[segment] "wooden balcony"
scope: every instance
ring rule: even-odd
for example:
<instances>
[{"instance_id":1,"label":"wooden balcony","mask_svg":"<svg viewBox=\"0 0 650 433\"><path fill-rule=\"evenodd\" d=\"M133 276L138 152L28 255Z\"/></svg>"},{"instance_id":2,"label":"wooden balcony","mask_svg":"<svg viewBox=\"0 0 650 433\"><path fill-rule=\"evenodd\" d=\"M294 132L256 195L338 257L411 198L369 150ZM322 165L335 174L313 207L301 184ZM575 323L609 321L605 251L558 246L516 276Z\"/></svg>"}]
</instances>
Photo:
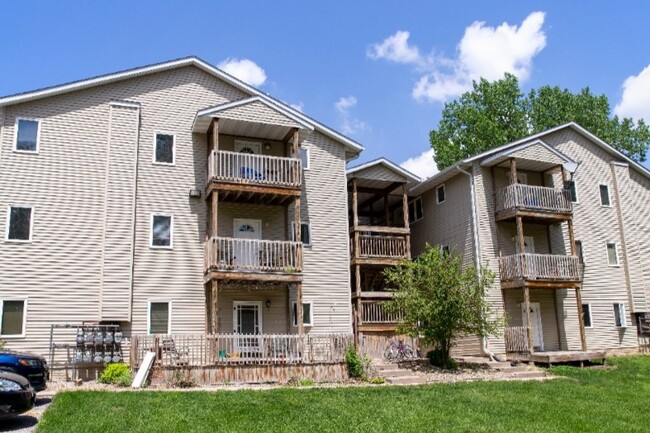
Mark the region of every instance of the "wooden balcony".
<instances>
[{"instance_id":1,"label":"wooden balcony","mask_svg":"<svg viewBox=\"0 0 650 433\"><path fill-rule=\"evenodd\" d=\"M518 216L527 217L531 219L541 220L564 221L572 218L572 204L569 193L567 190L521 184L512 184L498 191L496 198L495 217L497 221L502 221L511 220Z\"/></svg>"},{"instance_id":2,"label":"wooden balcony","mask_svg":"<svg viewBox=\"0 0 650 433\"><path fill-rule=\"evenodd\" d=\"M303 246L302 242L268 240L243 239L222 237L213 237L206 242L204 255L206 274L206 281L211 279L234 280L286 281L288 282L301 281L303 266Z\"/></svg>"},{"instance_id":3,"label":"wooden balcony","mask_svg":"<svg viewBox=\"0 0 650 433\"><path fill-rule=\"evenodd\" d=\"M402 317L402 313L388 313L381 303L386 301L384 300L361 300L359 305L360 307L360 315L359 330L364 331L394 331L398 323Z\"/></svg>"},{"instance_id":4,"label":"wooden balcony","mask_svg":"<svg viewBox=\"0 0 650 433\"><path fill-rule=\"evenodd\" d=\"M580 283L582 266L578 256L540 254L534 254L524 253L499 258L499 264L502 288L521 287L525 284L531 287L556 288L576 287Z\"/></svg>"},{"instance_id":5,"label":"wooden balcony","mask_svg":"<svg viewBox=\"0 0 650 433\"><path fill-rule=\"evenodd\" d=\"M293 158L250 154L226 151L211 151L208 160L208 177L206 187L206 196L213 191L218 191L220 200L225 201L251 202L256 203L279 205L285 205L301 194L302 176L301 159Z\"/></svg>"},{"instance_id":6,"label":"wooden balcony","mask_svg":"<svg viewBox=\"0 0 650 433\"><path fill-rule=\"evenodd\" d=\"M353 265L360 264L369 264L384 265L397 264L400 260L410 258L410 248L408 237L410 232L409 229L401 228L377 226L357 226L357 230L352 229L351 233L350 246L351 257Z\"/></svg>"}]
</instances>

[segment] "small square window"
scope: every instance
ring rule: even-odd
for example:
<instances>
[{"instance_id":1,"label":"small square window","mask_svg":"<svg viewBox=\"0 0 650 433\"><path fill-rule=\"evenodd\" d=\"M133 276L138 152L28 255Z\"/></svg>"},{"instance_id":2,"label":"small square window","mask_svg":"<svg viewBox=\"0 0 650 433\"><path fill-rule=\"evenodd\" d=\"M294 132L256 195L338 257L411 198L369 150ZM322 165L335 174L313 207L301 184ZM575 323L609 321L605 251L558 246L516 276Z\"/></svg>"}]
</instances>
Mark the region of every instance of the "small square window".
<instances>
[{"instance_id":1,"label":"small square window","mask_svg":"<svg viewBox=\"0 0 650 433\"><path fill-rule=\"evenodd\" d=\"M410 223L416 222L423 218L423 210L421 198L418 197L408 202L409 222Z\"/></svg>"},{"instance_id":2,"label":"small square window","mask_svg":"<svg viewBox=\"0 0 650 433\"><path fill-rule=\"evenodd\" d=\"M148 333L149 335L158 334L170 334L170 302L149 302L149 320Z\"/></svg>"},{"instance_id":3,"label":"small square window","mask_svg":"<svg viewBox=\"0 0 650 433\"><path fill-rule=\"evenodd\" d=\"M0 336L6 337L13 336L24 336L25 310L26 302L23 300L0 300Z\"/></svg>"},{"instance_id":4,"label":"small square window","mask_svg":"<svg viewBox=\"0 0 650 433\"><path fill-rule=\"evenodd\" d=\"M15 151L36 153L38 152L38 148L40 132L40 121L31 119L22 119L18 118L16 122L16 137L14 149Z\"/></svg>"},{"instance_id":5,"label":"small square window","mask_svg":"<svg viewBox=\"0 0 650 433\"><path fill-rule=\"evenodd\" d=\"M299 148L299 157L301 161L302 167L305 171L310 169L310 153L309 149L304 148L300 147L302 148Z\"/></svg>"},{"instance_id":6,"label":"small square window","mask_svg":"<svg viewBox=\"0 0 650 433\"><path fill-rule=\"evenodd\" d=\"M313 306L311 302L303 302L303 326L313 326L313 317L312 313L313 309ZM292 301L292 326L297 327L298 320L297 303L296 301Z\"/></svg>"},{"instance_id":7,"label":"small square window","mask_svg":"<svg viewBox=\"0 0 650 433\"><path fill-rule=\"evenodd\" d=\"M607 247L608 263L611 266L618 266L619 264L617 248L617 244L615 243L607 243Z\"/></svg>"},{"instance_id":8,"label":"small square window","mask_svg":"<svg viewBox=\"0 0 650 433\"><path fill-rule=\"evenodd\" d=\"M19 241L26 242L31 241L32 219L33 208L29 207L13 206L9 206L8 211L6 239L12 241Z\"/></svg>"},{"instance_id":9,"label":"small square window","mask_svg":"<svg viewBox=\"0 0 650 433\"><path fill-rule=\"evenodd\" d=\"M175 160L175 136L172 134L156 133L155 137L154 162L160 164L166 164L170 165L174 164Z\"/></svg>"},{"instance_id":10,"label":"small square window","mask_svg":"<svg viewBox=\"0 0 650 433\"><path fill-rule=\"evenodd\" d=\"M592 326L592 320L590 304L582 304L582 317L583 323L585 328L591 328Z\"/></svg>"},{"instance_id":11,"label":"small square window","mask_svg":"<svg viewBox=\"0 0 650 433\"><path fill-rule=\"evenodd\" d=\"M170 248L173 246L172 238L173 234L173 217L168 215L152 215L151 238L151 247Z\"/></svg>"},{"instance_id":12,"label":"small square window","mask_svg":"<svg viewBox=\"0 0 650 433\"><path fill-rule=\"evenodd\" d=\"M310 224L307 222L301 222L301 240L304 245L311 245L311 239ZM295 222L291 221L291 228L290 239L295 242Z\"/></svg>"},{"instance_id":13,"label":"small square window","mask_svg":"<svg viewBox=\"0 0 650 433\"><path fill-rule=\"evenodd\" d=\"M445 184L442 184L436 188L436 194L437 204L439 204L443 203L446 199L446 193Z\"/></svg>"},{"instance_id":14,"label":"small square window","mask_svg":"<svg viewBox=\"0 0 650 433\"><path fill-rule=\"evenodd\" d=\"M601 206L605 206L607 207L611 206L609 191L609 189L608 185L602 184L600 186L599 184L600 196Z\"/></svg>"},{"instance_id":15,"label":"small square window","mask_svg":"<svg viewBox=\"0 0 650 433\"><path fill-rule=\"evenodd\" d=\"M626 320L625 305L622 303L615 303L613 304L614 310L615 322L615 326L623 328L627 327Z\"/></svg>"}]
</instances>

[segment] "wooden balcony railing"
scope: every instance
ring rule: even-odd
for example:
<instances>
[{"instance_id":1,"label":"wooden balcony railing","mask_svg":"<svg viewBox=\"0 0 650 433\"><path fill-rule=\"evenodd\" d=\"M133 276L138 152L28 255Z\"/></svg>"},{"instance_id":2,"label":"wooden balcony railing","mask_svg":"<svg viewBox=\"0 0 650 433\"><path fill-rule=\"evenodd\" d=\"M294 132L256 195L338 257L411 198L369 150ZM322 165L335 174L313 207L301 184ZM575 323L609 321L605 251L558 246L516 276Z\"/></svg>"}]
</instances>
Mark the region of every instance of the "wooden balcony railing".
<instances>
[{"instance_id":1,"label":"wooden balcony railing","mask_svg":"<svg viewBox=\"0 0 650 433\"><path fill-rule=\"evenodd\" d=\"M277 187L300 188L302 177L301 163L300 159L274 156L250 154L226 151L212 151L209 156L208 165L208 181L215 180L224 182Z\"/></svg>"},{"instance_id":2,"label":"wooden balcony railing","mask_svg":"<svg viewBox=\"0 0 650 433\"><path fill-rule=\"evenodd\" d=\"M355 241L353 236L350 241L351 255L355 258L376 258L380 259L385 258L395 259L410 258L410 253L405 235L397 235L383 234L368 232L360 232L359 239L358 251L355 251L354 245Z\"/></svg>"},{"instance_id":3,"label":"wooden balcony railing","mask_svg":"<svg viewBox=\"0 0 650 433\"><path fill-rule=\"evenodd\" d=\"M499 258L500 275L502 281L509 281L521 279L527 280L572 281L580 281L581 271L581 267L579 257L575 256L542 254L537 254L523 253Z\"/></svg>"},{"instance_id":4,"label":"wooden balcony railing","mask_svg":"<svg viewBox=\"0 0 650 433\"><path fill-rule=\"evenodd\" d=\"M261 334L257 335L243 334L198 334L196 335L133 335L131 342L131 367L138 368L146 353L152 351L155 355L155 365L165 367L200 367L205 366L307 364L324 364L344 362L346 349L354 342L351 334Z\"/></svg>"},{"instance_id":5,"label":"wooden balcony railing","mask_svg":"<svg viewBox=\"0 0 650 433\"><path fill-rule=\"evenodd\" d=\"M567 190L521 184L512 184L498 191L496 203L496 213L517 209L550 213L554 213L567 214L572 213L572 204L569 191Z\"/></svg>"},{"instance_id":6,"label":"wooden balcony railing","mask_svg":"<svg viewBox=\"0 0 650 433\"><path fill-rule=\"evenodd\" d=\"M396 324L401 320L402 316L401 312L395 313L388 313L382 305L382 301L362 300L360 304L361 308L361 324Z\"/></svg>"},{"instance_id":7,"label":"wooden balcony railing","mask_svg":"<svg viewBox=\"0 0 650 433\"><path fill-rule=\"evenodd\" d=\"M268 240L244 239L221 237L212 237L205 243L205 270L211 269L233 271L273 272L280 273L290 273L301 272L303 268L303 246L302 242Z\"/></svg>"},{"instance_id":8,"label":"wooden balcony railing","mask_svg":"<svg viewBox=\"0 0 650 433\"><path fill-rule=\"evenodd\" d=\"M527 327L521 326L515 326L513 327L506 327L504 330L504 336L506 353L528 353L528 342Z\"/></svg>"}]
</instances>

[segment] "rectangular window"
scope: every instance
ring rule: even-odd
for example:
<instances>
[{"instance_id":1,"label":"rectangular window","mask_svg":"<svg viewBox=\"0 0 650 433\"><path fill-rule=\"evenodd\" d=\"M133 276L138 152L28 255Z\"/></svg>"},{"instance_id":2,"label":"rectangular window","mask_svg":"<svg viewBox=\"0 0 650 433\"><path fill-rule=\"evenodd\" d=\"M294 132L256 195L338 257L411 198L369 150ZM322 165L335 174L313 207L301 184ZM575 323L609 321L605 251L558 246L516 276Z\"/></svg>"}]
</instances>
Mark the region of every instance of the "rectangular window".
<instances>
[{"instance_id":1,"label":"rectangular window","mask_svg":"<svg viewBox=\"0 0 650 433\"><path fill-rule=\"evenodd\" d=\"M578 256L580 264L584 264L584 258L583 245L581 240L577 240L575 241L575 245L576 255Z\"/></svg>"},{"instance_id":2,"label":"rectangular window","mask_svg":"<svg viewBox=\"0 0 650 433\"><path fill-rule=\"evenodd\" d=\"M151 242L150 246L156 248L173 248L173 216L169 215L159 215L153 214L151 222Z\"/></svg>"},{"instance_id":3,"label":"rectangular window","mask_svg":"<svg viewBox=\"0 0 650 433\"><path fill-rule=\"evenodd\" d=\"M0 336L6 337L15 336L15 337L24 336L25 310L26 304L26 300L0 300Z\"/></svg>"},{"instance_id":4,"label":"rectangular window","mask_svg":"<svg viewBox=\"0 0 650 433\"><path fill-rule=\"evenodd\" d=\"M24 206L9 206L8 209L7 221L6 240L13 241L27 242L31 241L33 217L33 208Z\"/></svg>"},{"instance_id":5,"label":"rectangular window","mask_svg":"<svg viewBox=\"0 0 650 433\"><path fill-rule=\"evenodd\" d=\"M155 133L154 150L154 163L172 165L175 163L175 135L164 133Z\"/></svg>"},{"instance_id":6,"label":"rectangular window","mask_svg":"<svg viewBox=\"0 0 650 433\"><path fill-rule=\"evenodd\" d=\"M40 120L18 118L16 121L16 129L14 150L19 152L38 153L39 148L40 130Z\"/></svg>"},{"instance_id":7,"label":"rectangular window","mask_svg":"<svg viewBox=\"0 0 650 433\"><path fill-rule=\"evenodd\" d=\"M437 204L439 204L443 203L446 199L446 193L445 184L442 184L436 188L436 196Z\"/></svg>"},{"instance_id":8,"label":"rectangular window","mask_svg":"<svg viewBox=\"0 0 650 433\"><path fill-rule=\"evenodd\" d=\"M592 326L592 320L590 304L582 304L582 317L583 323L585 328L591 328Z\"/></svg>"},{"instance_id":9,"label":"rectangular window","mask_svg":"<svg viewBox=\"0 0 650 433\"><path fill-rule=\"evenodd\" d=\"M600 184L602 185L599 185L601 206L605 206L607 207L611 206L610 200L609 189L608 185L604 184Z\"/></svg>"},{"instance_id":10,"label":"rectangular window","mask_svg":"<svg viewBox=\"0 0 650 433\"><path fill-rule=\"evenodd\" d=\"M148 335L159 334L170 334L170 302L167 301L163 302L154 302L150 301L149 304L148 327Z\"/></svg>"},{"instance_id":11,"label":"rectangular window","mask_svg":"<svg viewBox=\"0 0 650 433\"><path fill-rule=\"evenodd\" d=\"M450 249L449 245L441 245L439 246L441 254L446 256L450 254Z\"/></svg>"},{"instance_id":12,"label":"rectangular window","mask_svg":"<svg viewBox=\"0 0 650 433\"><path fill-rule=\"evenodd\" d=\"M301 240L304 245L311 245L311 239L310 224L307 222L301 222ZM291 221L291 227L290 240L295 242L295 222Z\"/></svg>"},{"instance_id":13,"label":"rectangular window","mask_svg":"<svg viewBox=\"0 0 650 433\"><path fill-rule=\"evenodd\" d=\"M623 328L627 327L626 320L625 305L622 303L614 303L613 306L614 308L615 326Z\"/></svg>"},{"instance_id":14,"label":"rectangular window","mask_svg":"<svg viewBox=\"0 0 650 433\"><path fill-rule=\"evenodd\" d=\"M423 218L423 211L421 199L422 198L418 197L408 202L409 222L412 223L418 221Z\"/></svg>"},{"instance_id":15,"label":"rectangular window","mask_svg":"<svg viewBox=\"0 0 650 433\"><path fill-rule=\"evenodd\" d=\"M573 180L569 180L564 183L564 189L568 191L570 199L573 203L578 203L578 199L576 182Z\"/></svg>"},{"instance_id":16,"label":"rectangular window","mask_svg":"<svg viewBox=\"0 0 650 433\"><path fill-rule=\"evenodd\" d=\"M303 326L313 326L313 313L312 315L313 307L313 302L302 302L303 310ZM298 319L297 302L293 300L292 305L292 326L297 328Z\"/></svg>"},{"instance_id":17,"label":"rectangular window","mask_svg":"<svg viewBox=\"0 0 650 433\"><path fill-rule=\"evenodd\" d=\"M611 266L618 266L619 264L617 248L617 244L615 243L607 243L607 247L608 263Z\"/></svg>"},{"instance_id":18,"label":"rectangular window","mask_svg":"<svg viewBox=\"0 0 650 433\"><path fill-rule=\"evenodd\" d=\"M310 168L310 153L309 149L303 148L299 148L299 157L301 161L302 165L303 170L309 170Z\"/></svg>"}]
</instances>

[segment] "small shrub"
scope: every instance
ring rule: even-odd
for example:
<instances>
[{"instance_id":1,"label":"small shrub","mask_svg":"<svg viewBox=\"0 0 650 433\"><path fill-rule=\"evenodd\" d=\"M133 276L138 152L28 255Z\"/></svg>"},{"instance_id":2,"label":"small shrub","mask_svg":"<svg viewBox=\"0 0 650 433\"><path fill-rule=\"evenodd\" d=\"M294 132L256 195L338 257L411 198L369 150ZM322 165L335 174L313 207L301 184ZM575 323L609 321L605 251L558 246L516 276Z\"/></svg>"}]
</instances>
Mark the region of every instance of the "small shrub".
<instances>
[{"instance_id":1,"label":"small shrub","mask_svg":"<svg viewBox=\"0 0 650 433\"><path fill-rule=\"evenodd\" d=\"M371 384L383 384L385 383L385 379L382 377L372 377L367 379L367 382Z\"/></svg>"},{"instance_id":2,"label":"small shrub","mask_svg":"<svg viewBox=\"0 0 650 433\"><path fill-rule=\"evenodd\" d=\"M133 378L132 374L129 368L126 364L122 363L111 363L113 364L108 364L101 374L98 380L100 383L109 384L125 387L131 385Z\"/></svg>"},{"instance_id":3,"label":"small shrub","mask_svg":"<svg viewBox=\"0 0 650 433\"><path fill-rule=\"evenodd\" d=\"M300 386L312 386L314 385L314 381L312 379L308 378L300 380Z\"/></svg>"},{"instance_id":4,"label":"small shrub","mask_svg":"<svg viewBox=\"0 0 650 433\"><path fill-rule=\"evenodd\" d=\"M370 359L366 356L358 354L355 347L351 345L347 349L345 357L349 375L352 378L364 378L367 376L367 372L370 366Z\"/></svg>"},{"instance_id":5,"label":"small shrub","mask_svg":"<svg viewBox=\"0 0 650 433\"><path fill-rule=\"evenodd\" d=\"M454 359L446 357L441 350L433 349L435 350L428 351L426 355L432 365L445 369L449 369L453 370L457 369L458 365Z\"/></svg>"},{"instance_id":6,"label":"small shrub","mask_svg":"<svg viewBox=\"0 0 650 433\"><path fill-rule=\"evenodd\" d=\"M197 385L193 375L190 369L176 369L173 374L171 386L177 388L191 388Z\"/></svg>"}]
</instances>

